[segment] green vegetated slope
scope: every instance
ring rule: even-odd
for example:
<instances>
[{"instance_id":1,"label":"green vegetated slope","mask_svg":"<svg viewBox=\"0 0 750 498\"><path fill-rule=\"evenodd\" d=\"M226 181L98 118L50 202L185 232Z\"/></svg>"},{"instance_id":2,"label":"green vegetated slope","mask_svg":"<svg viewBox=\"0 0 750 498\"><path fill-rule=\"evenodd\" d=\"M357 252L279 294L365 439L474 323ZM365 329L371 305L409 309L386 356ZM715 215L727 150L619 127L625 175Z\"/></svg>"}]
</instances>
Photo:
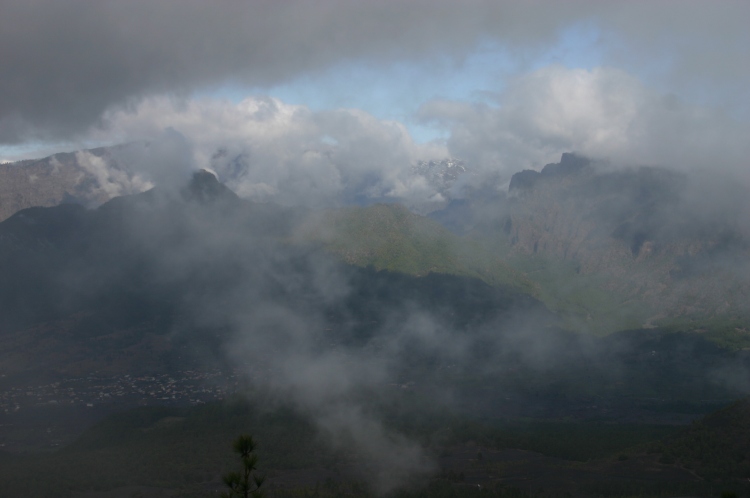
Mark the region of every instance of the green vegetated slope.
<instances>
[{"instance_id":1,"label":"green vegetated slope","mask_svg":"<svg viewBox=\"0 0 750 498\"><path fill-rule=\"evenodd\" d=\"M730 311L724 313L696 310L690 306L676 306L672 301L681 302L680 294L685 292L685 281L676 284L679 288L672 290L668 283L663 284L660 297L654 297L638 284L638 276L663 270L657 261L648 261L638 264L633 261L621 261L618 271L629 276L620 279L604 272L581 272L576 263L547 254L531 254L513 249L501 233L489 234L473 234L477 244L492 248L489 252L503 258L506 265L522 275L532 283L534 296L559 316L561 326L567 330L603 335L623 330L655 328L674 331L689 331L697 333L725 348L736 351L750 348L750 318L742 313ZM694 281L694 285L701 287L702 281ZM727 292L717 288L717 293Z\"/></svg>"},{"instance_id":2,"label":"green vegetated slope","mask_svg":"<svg viewBox=\"0 0 750 498\"><path fill-rule=\"evenodd\" d=\"M330 251L338 255L348 263L421 276L431 273L445 273L479 278L492 285L507 285L527 294L536 294L533 282L507 264L502 257L492 253L492 248L481 242L455 235L431 219L411 213L407 208L397 204L380 204L368 207L350 207L326 212L301 229L302 239L321 243Z\"/></svg>"},{"instance_id":3,"label":"green vegetated slope","mask_svg":"<svg viewBox=\"0 0 750 498\"><path fill-rule=\"evenodd\" d=\"M604 335L617 331L640 328L647 324L648 318L654 314L653 306L649 302L610 286L607 278L597 273L586 274L579 272L575 263L543 254L529 254L519 251L513 250L507 238L500 234L475 234L471 235L475 244L482 246L486 251L504 259L505 264L521 274L532 283L536 298L542 301L548 308L559 316L562 327L573 331Z\"/></svg>"},{"instance_id":4,"label":"green vegetated slope","mask_svg":"<svg viewBox=\"0 0 750 498\"><path fill-rule=\"evenodd\" d=\"M671 298L669 286L663 288L658 298L643 284L651 273L664 273L664 262L657 258L639 262L626 258L619 260L607 271L583 271L575 261L547 252L532 253L514 245L501 226L486 226L459 236L430 218L418 215L397 204L379 204L367 207L352 207L326 211L305 224L297 233L296 241L319 243L348 263L420 276L435 272L478 278L493 286L504 286L539 299L559 317L561 327L572 331L603 335L622 330L656 327L678 330L697 330L724 347L735 349L750 347L750 335L746 328L747 320L740 316L680 310L679 303L684 289L676 289Z\"/></svg>"},{"instance_id":5,"label":"green vegetated slope","mask_svg":"<svg viewBox=\"0 0 750 498\"><path fill-rule=\"evenodd\" d=\"M327 212L313 222L307 224L301 232L303 240L318 242L350 264L365 266L423 276L431 272L468 276L481 279L491 285L506 286L539 299L561 318L560 326L577 331L582 330L600 335L620 330L640 327L653 312L643 301L629 300L618 292L604 289L602 279L595 275L578 274L573 264L540 255L529 255L513 250L507 238L498 230L459 236L446 229L434 220L412 213L403 206L381 204L368 207L352 207Z\"/></svg>"}]
</instances>

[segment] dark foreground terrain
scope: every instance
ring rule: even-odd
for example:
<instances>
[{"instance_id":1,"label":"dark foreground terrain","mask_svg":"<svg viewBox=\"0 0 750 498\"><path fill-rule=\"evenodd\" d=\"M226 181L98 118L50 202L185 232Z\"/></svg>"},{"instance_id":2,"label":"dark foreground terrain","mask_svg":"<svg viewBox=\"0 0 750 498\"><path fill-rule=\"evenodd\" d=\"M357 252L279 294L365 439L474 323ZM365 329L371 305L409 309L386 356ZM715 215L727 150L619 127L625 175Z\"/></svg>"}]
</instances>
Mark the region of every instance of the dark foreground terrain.
<instances>
[{"instance_id":1,"label":"dark foreground terrain","mask_svg":"<svg viewBox=\"0 0 750 498\"><path fill-rule=\"evenodd\" d=\"M369 406L386 420L387 427L422 445L432 467L412 475L387 494L405 496L720 496L722 492L750 493L746 476L750 460L750 401L741 401L686 426L602 421L473 418L443 410L415 409L418 394L404 390L396 392L386 403ZM388 476L380 474L353 450L334 446L323 440L304 414L291 408L266 406L263 395L255 392L256 405L236 398L194 407L143 407L109 415L68 444L52 451L0 452L0 492L1 496L138 497L215 496L224 489L220 476L238 465L230 446L237 433L253 433L259 443L260 470L269 478L264 486L267 496L370 496L388 487Z\"/></svg>"}]
</instances>

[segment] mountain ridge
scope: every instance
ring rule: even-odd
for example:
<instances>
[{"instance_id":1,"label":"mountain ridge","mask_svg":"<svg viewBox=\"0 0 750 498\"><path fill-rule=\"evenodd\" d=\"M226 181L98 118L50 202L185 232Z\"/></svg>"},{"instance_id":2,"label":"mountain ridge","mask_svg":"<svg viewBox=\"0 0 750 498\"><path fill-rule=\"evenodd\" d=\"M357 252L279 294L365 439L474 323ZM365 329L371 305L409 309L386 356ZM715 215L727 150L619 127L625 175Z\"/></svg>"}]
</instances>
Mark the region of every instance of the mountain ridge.
<instances>
[{"instance_id":1,"label":"mountain ridge","mask_svg":"<svg viewBox=\"0 0 750 498\"><path fill-rule=\"evenodd\" d=\"M462 184L461 190L451 190L462 175L471 174L466 165L455 159L418 164L414 172L442 185L448 205L429 214L441 227L392 203L334 209L311 217L301 208L282 208L271 203L253 204L254 211L267 211L262 224L256 216L254 224L281 235L291 219L308 219L289 241L320 244L349 263L422 275L432 271L478 277L492 284L511 285L524 292L544 299L548 306L571 317L570 326L602 331L675 323L699 329L707 323L740 323L750 316L749 285L750 238L724 210L708 211L692 200L696 181L684 173L653 167L615 168L573 153L564 153L558 163L546 164L540 171L524 170L512 176L507 195L487 185L480 188ZM242 201L207 170L199 187L195 180L179 194L203 202L220 197L222 206ZM105 211L122 202L116 198L103 204ZM108 154L103 148L95 153Z\"/></svg>"}]
</instances>

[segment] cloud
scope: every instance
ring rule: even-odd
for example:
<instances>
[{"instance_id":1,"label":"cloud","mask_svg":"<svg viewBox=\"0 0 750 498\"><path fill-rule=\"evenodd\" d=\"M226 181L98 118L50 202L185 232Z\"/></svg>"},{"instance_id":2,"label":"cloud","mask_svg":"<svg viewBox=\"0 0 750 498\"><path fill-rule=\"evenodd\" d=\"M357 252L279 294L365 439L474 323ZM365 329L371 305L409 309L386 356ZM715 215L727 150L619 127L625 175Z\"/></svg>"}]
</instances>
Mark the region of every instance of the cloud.
<instances>
[{"instance_id":1,"label":"cloud","mask_svg":"<svg viewBox=\"0 0 750 498\"><path fill-rule=\"evenodd\" d=\"M63 3L50 0L3 0L0 22L0 62L4 76L0 81L0 143L12 143L35 138L71 138L95 123L108 108L134 106L145 97L168 94L184 96L197 89L230 82L253 86L270 86L355 61L387 68L390 63L447 57L458 62L483 42L505 47L522 59L531 59L556 42L562 30L587 22L598 27L606 61L636 69L652 70L671 86L717 85L736 106L746 102L750 71L744 63L749 36L744 23L750 7L746 2L706 2L642 4L583 1L545 2L418 0L407 2L353 2L338 0L276 2L225 0L209 8L202 1L152 0L117 1L71 0Z\"/></svg>"},{"instance_id":2,"label":"cloud","mask_svg":"<svg viewBox=\"0 0 750 498\"><path fill-rule=\"evenodd\" d=\"M227 206L182 202L180 197L158 199L158 192L154 198L133 199L132 212L140 214L126 223L116 240L133 242L127 255L136 259L138 267L157 288L175 289L180 303L172 335L209 358L214 340L219 341L216 352L234 365L257 390L255 395L272 405L276 403L294 407L314 423L326 445L357 455L357 461L364 466L362 477L383 493L405 483L409 478L433 470L433 464L419 444L388 428L372 405L392 392L397 360L347 340L363 333L364 318L355 314L345 321L332 318L339 311L347 312L358 292L369 290L353 278L364 271L346 267L322 252L295 249L272 239L267 233L245 230L249 218L263 214L240 203ZM376 306L376 317L388 311ZM125 279L132 278L132 272L124 272Z\"/></svg>"},{"instance_id":3,"label":"cloud","mask_svg":"<svg viewBox=\"0 0 750 498\"><path fill-rule=\"evenodd\" d=\"M126 172L118 169L111 168L105 159L97 156L87 151L78 151L75 156L78 164L95 179L99 189L105 196L105 198L111 198L124 195L142 192L153 187L152 183L143 179L140 175L130 175ZM93 195L99 192L92 192Z\"/></svg>"},{"instance_id":4,"label":"cloud","mask_svg":"<svg viewBox=\"0 0 750 498\"><path fill-rule=\"evenodd\" d=\"M265 364L271 372L266 379L254 374L251 369L245 372L250 380L269 393L276 402L291 404L309 416L330 446L339 450L356 451L366 467L363 477L379 492L386 492L402 485L414 476L433 471L434 464L418 444L385 427L377 415L369 412L361 398L363 393L369 393L370 398L384 395L383 388L393 381L393 366L382 358L368 353L368 349L360 350L340 344L327 349L319 347L325 321L321 315L312 310L296 311L283 302L265 302L262 309L252 310L248 315L236 316L237 311L232 309L237 325L236 335L226 348L230 357L241 366ZM336 289L334 300L346 298ZM323 288L317 288L325 295L329 292ZM329 266L335 273L341 270Z\"/></svg>"},{"instance_id":5,"label":"cloud","mask_svg":"<svg viewBox=\"0 0 750 498\"><path fill-rule=\"evenodd\" d=\"M607 159L614 163L660 165L683 170L703 170L742 173L750 150L747 141L742 138L750 133L750 125L718 110L684 102L673 95L664 95L647 87L635 77L619 69L603 67L588 70L550 66L513 78L506 89L496 96L496 105L437 100L424 104L420 110L421 118L448 128L451 132L447 143L451 154L464 159L485 173L499 174L507 181L512 174L523 169L538 169L546 163L557 161L562 152L573 151L596 158Z\"/></svg>"},{"instance_id":6,"label":"cloud","mask_svg":"<svg viewBox=\"0 0 750 498\"><path fill-rule=\"evenodd\" d=\"M272 201L285 205L323 207L396 200L421 213L440 207L446 202L440 186L431 184L426 177L415 174L412 167L419 160L443 159L451 155L466 161L469 172L457 179L449 195L461 198L465 186L504 186L513 174L524 169L538 169L570 151L609 161L613 165L657 165L700 173L705 177L731 175L732 181L749 182L744 159L750 155L750 146L744 138L750 133L750 125L720 110L686 102L671 94L661 94L625 71L616 68L572 69L553 64L512 78L502 92L493 94L494 103L476 103L444 100L427 101L419 110L419 117L450 132L445 143L416 144L402 122L378 119L357 108L315 111L305 106L288 104L271 97L250 97L238 103L207 99L184 100L154 96L129 109L110 109L90 132L90 140L101 142L145 141L151 145L125 147L117 157L118 163L147 182L163 185L182 185L191 171L207 167L240 196L257 201ZM719 189L700 179L706 191Z\"/></svg>"},{"instance_id":7,"label":"cloud","mask_svg":"<svg viewBox=\"0 0 750 498\"><path fill-rule=\"evenodd\" d=\"M524 169L538 169L570 151L609 161L613 165L657 165L701 173L705 178L731 174L731 181L750 182L745 166L750 147L745 138L750 132L746 122L716 108L688 103L672 94L662 94L625 71L616 68L572 69L553 64L512 78L501 92L492 94L494 104L436 100L421 105L419 118L445 129L449 137L443 142L416 144L404 124L394 120L381 120L359 109L312 110L308 106L287 104L273 97L250 97L238 103L223 100L150 97L127 109L110 109L87 135L89 142L132 143L112 151L115 160L106 172L88 159L82 166L97 177L100 187L115 195L155 185L182 186L194 169L208 168L241 197L291 206L329 207L385 201L399 201L420 213L443 207L449 198L463 197L473 187L503 188L513 174ZM464 160L470 173L459 176L449 191L413 171L413 165L419 160L439 160L451 156ZM720 189L700 180L706 192Z\"/></svg>"},{"instance_id":8,"label":"cloud","mask_svg":"<svg viewBox=\"0 0 750 498\"><path fill-rule=\"evenodd\" d=\"M104 117L105 126L93 133L97 138L124 141L136 140L153 141L147 156L131 153L125 161L157 183L168 183L178 174L196 168L210 168L240 196L258 201L270 200L287 205L332 206L369 199L398 198L413 203L421 202L436 194L422 178L411 175L411 165L419 159L443 158L448 153L443 146L436 144L416 145L403 124L393 121L382 121L360 110L344 109L315 112L304 106L290 105L269 97L253 97L236 104L227 101L205 100L176 101L168 98L153 98L144 101L134 109L109 112ZM173 138L165 141L165 128ZM161 153L154 152L156 147L164 149Z\"/></svg>"}]
</instances>

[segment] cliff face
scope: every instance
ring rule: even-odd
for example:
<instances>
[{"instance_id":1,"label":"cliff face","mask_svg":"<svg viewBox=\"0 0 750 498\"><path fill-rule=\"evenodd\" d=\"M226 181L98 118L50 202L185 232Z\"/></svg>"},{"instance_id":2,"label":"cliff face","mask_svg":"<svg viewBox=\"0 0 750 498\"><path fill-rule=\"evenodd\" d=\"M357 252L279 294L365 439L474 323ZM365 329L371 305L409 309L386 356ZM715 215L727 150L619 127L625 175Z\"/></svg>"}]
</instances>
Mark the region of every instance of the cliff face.
<instances>
[{"instance_id":1,"label":"cliff face","mask_svg":"<svg viewBox=\"0 0 750 498\"><path fill-rule=\"evenodd\" d=\"M719 213L705 213L690 197L690 180L686 175L658 168L642 168L613 171L571 154L564 154L560 163L547 165L541 172L525 171L515 175L510 186L510 199L505 229L514 250L526 254L537 254L572 263L580 274L602 276L605 287L633 299L642 299L669 315L712 315L730 312L746 313L749 287L747 278L750 259L748 239L738 224Z\"/></svg>"},{"instance_id":2,"label":"cliff face","mask_svg":"<svg viewBox=\"0 0 750 498\"><path fill-rule=\"evenodd\" d=\"M670 173L644 169L621 173L597 173L596 168L588 161L566 153L560 164L549 164L539 173L528 171L514 176L510 190L514 197L511 201L509 223L511 242L518 250L530 253L542 253L579 263L581 272L590 273L609 268L615 261L641 261L653 257L656 239L664 242L663 220L657 219L665 212L675 208L681 178Z\"/></svg>"}]
</instances>

